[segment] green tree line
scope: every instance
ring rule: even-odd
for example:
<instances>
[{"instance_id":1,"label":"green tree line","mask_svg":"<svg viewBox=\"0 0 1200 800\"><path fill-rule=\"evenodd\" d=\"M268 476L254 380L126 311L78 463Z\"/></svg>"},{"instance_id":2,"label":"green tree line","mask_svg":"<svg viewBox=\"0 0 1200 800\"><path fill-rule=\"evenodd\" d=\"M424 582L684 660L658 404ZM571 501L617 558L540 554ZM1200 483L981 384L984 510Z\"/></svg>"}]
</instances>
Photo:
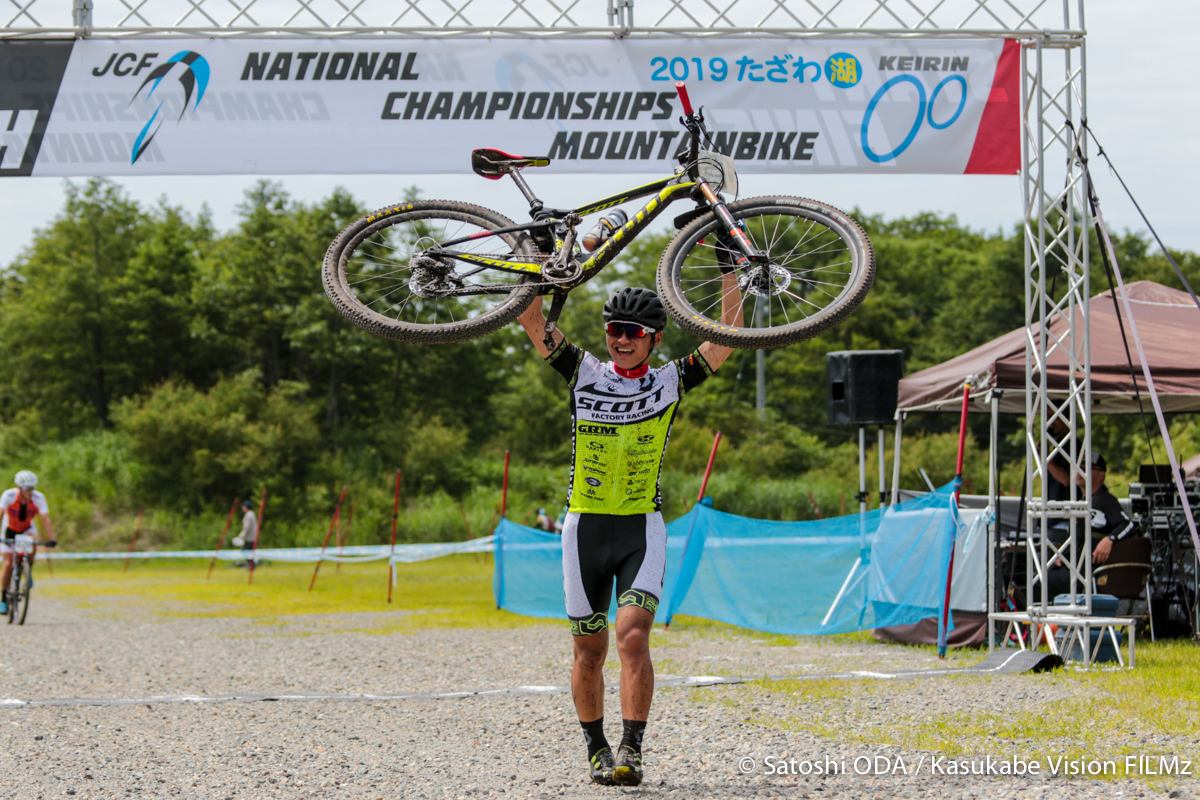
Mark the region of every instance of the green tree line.
<instances>
[{"instance_id":1,"label":"green tree line","mask_svg":"<svg viewBox=\"0 0 1200 800\"><path fill-rule=\"evenodd\" d=\"M357 509L352 537L357 543L387 540L395 469L404 470L401 541L446 540L485 533L496 515L503 452L513 453L512 518L520 520L540 505L556 511L564 501L570 448L565 385L540 360L517 325L476 341L436 347L400 344L371 336L341 319L321 292L320 262L331 239L366 209L342 189L311 205L293 200L276 184L263 181L245 193L234 230L219 233L206 213L193 215L164 201L145 208L108 179L66 184L65 207L0 275L0 467L38 471L66 534L81 546L110 546L124 536L137 509L147 508L151 542L200 547L211 545L232 499L268 495L263 542L279 546L319 542L341 485L349 485ZM932 213L894 220L857 214L874 243L880 268L865 304L842 326L808 342L767 352L767 414L754 412L754 359L748 351L734 354L719 373L684 402L671 440L664 478L668 517L683 512L694 497L715 430L726 436L710 491L720 508L761 518L798 519L841 513L842 497L857 490L854 430L827 425L824 389L825 352L847 349L903 349L909 373L945 360L1023 324L1023 243L1020 231L978 232ZM616 266L572 294L561 324L573 341L602 354L601 304L612 287L653 284L655 267L670 233L642 236ZM953 473L954 415L926 415L912 419L903 485L918 488L917 465L941 482ZM1125 278L1177 284L1172 268L1143 235L1125 233L1115 239ZM1096 435L1111 463L1128 468L1148 453L1137 419L1099 420ZM986 420L979 419L966 477L977 487L986 486ZM1020 474L1021 444L1016 420L1006 420L1006 477ZM672 327L655 358L679 358L699 341ZM1197 256L1175 253L1190 280L1200 284ZM1200 446L1193 423L1178 420L1183 439ZM1099 263L1091 286L1107 286Z\"/></svg>"}]
</instances>

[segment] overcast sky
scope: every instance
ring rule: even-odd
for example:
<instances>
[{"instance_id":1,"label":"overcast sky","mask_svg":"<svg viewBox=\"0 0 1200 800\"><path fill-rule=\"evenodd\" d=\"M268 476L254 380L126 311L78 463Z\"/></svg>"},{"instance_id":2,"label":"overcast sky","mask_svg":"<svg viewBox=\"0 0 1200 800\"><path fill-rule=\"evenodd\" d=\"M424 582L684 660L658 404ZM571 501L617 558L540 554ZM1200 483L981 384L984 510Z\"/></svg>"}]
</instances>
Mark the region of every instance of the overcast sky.
<instances>
[{"instance_id":1,"label":"overcast sky","mask_svg":"<svg viewBox=\"0 0 1200 800\"><path fill-rule=\"evenodd\" d=\"M1192 219L1200 177L1200 163L1192 157L1199 86L1194 78L1192 39L1200 29L1200 4L1175 0L1087 0L1089 123L1167 245L1200 252L1200 225ZM926 211L957 215L960 221L976 229L1009 231L1021 219L1020 186L1016 176L783 176L749 175L742 178L742 195L793 194L817 198L848 210L858 207L867 213L895 217ZM471 200L520 220L528 208L510 182L490 182L468 173L448 176L275 176L295 198L315 202L342 185L365 205L375 208L400 199L405 186L420 185L424 197ZM61 178L4 178L0 182L0 265L7 265L61 209L64 197ZM206 203L219 230L232 228L244 190L260 176L158 177L122 181L131 196L148 205L164 195L168 202L195 211ZM568 206L634 185L639 176L558 176L529 173L536 191L552 205ZM1094 175L1107 220L1116 230L1145 228L1115 179L1093 158Z\"/></svg>"}]
</instances>

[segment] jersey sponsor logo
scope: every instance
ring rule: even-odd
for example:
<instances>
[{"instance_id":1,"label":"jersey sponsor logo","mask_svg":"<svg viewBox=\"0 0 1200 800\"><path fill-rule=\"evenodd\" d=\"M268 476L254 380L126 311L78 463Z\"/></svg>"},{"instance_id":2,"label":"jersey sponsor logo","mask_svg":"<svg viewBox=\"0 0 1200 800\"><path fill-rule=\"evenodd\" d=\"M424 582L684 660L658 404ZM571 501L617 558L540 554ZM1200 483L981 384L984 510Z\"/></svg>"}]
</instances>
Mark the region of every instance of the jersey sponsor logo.
<instances>
[{"instance_id":1,"label":"jersey sponsor logo","mask_svg":"<svg viewBox=\"0 0 1200 800\"><path fill-rule=\"evenodd\" d=\"M595 452L604 452L606 448L603 443L596 441L589 441L586 446L591 450Z\"/></svg>"},{"instance_id":2,"label":"jersey sponsor logo","mask_svg":"<svg viewBox=\"0 0 1200 800\"><path fill-rule=\"evenodd\" d=\"M577 387L576 391L580 393L584 393L596 396L624 399L630 398L632 396L629 390L608 382L602 383L595 382ZM648 386L639 386L638 391L644 392L651 388Z\"/></svg>"},{"instance_id":3,"label":"jersey sponsor logo","mask_svg":"<svg viewBox=\"0 0 1200 800\"><path fill-rule=\"evenodd\" d=\"M663 389L659 387L657 391L637 397L624 396L629 399L617 400L609 400L599 399L581 394L577 399L577 404L580 409L598 412L606 412L616 414L625 414L636 411L643 411L656 406L661 400Z\"/></svg>"},{"instance_id":4,"label":"jersey sponsor logo","mask_svg":"<svg viewBox=\"0 0 1200 800\"><path fill-rule=\"evenodd\" d=\"M585 482L589 485L593 487L598 487L602 485L602 481L594 477L585 477Z\"/></svg>"},{"instance_id":5,"label":"jersey sponsor logo","mask_svg":"<svg viewBox=\"0 0 1200 800\"><path fill-rule=\"evenodd\" d=\"M618 436L618 426L601 425L586 423L580 423L577 428L578 432L582 434L605 436Z\"/></svg>"}]
</instances>

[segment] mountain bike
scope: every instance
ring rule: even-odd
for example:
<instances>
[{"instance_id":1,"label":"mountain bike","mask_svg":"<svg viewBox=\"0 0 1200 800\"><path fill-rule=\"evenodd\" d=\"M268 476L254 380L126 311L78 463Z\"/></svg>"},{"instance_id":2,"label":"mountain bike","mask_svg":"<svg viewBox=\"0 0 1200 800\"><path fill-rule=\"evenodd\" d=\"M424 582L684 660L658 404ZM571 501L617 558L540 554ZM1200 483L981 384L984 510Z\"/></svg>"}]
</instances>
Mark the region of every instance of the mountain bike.
<instances>
[{"instance_id":1,"label":"mountain bike","mask_svg":"<svg viewBox=\"0 0 1200 800\"><path fill-rule=\"evenodd\" d=\"M4 590L3 594L7 607L7 617L9 625L15 622L20 625L24 624L27 613L32 581L32 555L34 551L34 541L32 536L25 534L18 534L7 540L13 550L13 567L9 584ZM54 546L49 541L47 546Z\"/></svg>"},{"instance_id":2,"label":"mountain bike","mask_svg":"<svg viewBox=\"0 0 1200 800\"><path fill-rule=\"evenodd\" d=\"M417 343L446 343L471 339L493 332L516 318L539 295L552 295L545 333L548 344L568 293L597 275L673 202L688 199L696 205L673 220L678 232L661 255L656 274L657 289L671 317L683 330L724 347L762 349L804 341L837 325L856 309L871 288L876 268L873 249L864 231L851 217L827 204L797 197L775 196L737 200L739 184L733 159L715 150L702 111L694 111L683 83L675 84L684 115L679 118L687 133L674 175L571 209L549 208L536 196L521 173L525 168L549 166L551 158L514 155L486 147L472 151L474 172L493 181L509 175L530 205L531 222L519 224L496 212L467 202L416 200L391 205L358 219L335 237L324 258L322 274L326 295L347 319L366 330L389 339ZM734 271L742 295L744 326L721 324L722 274ZM586 237L577 235L583 219L644 196L651 199L633 215L609 213Z\"/></svg>"}]
</instances>

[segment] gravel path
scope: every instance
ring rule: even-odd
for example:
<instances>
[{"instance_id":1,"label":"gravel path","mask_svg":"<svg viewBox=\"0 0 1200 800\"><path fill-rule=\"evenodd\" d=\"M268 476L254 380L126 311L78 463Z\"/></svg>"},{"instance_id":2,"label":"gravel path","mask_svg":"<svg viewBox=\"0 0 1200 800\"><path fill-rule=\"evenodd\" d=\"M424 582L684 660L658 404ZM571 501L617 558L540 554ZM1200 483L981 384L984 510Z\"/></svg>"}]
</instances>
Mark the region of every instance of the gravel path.
<instances>
[{"instance_id":1,"label":"gravel path","mask_svg":"<svg viewBox=\"0 0 1200 800\"><path fill-rule=\"evenodd\" d=\"M39 701L68 698L122 699L177 695L390 695L546 687L546 692L382 701L306 700L148 703L105 706L71 704L0 707L0 787L11 798L486 798L600 798L618 795L681 798L1065 798L1197 797L1196 779L1110 780L1040 776L955 777L930 769L931 753L862 742L874 727L953 711L999 713L1012 706L1028 710L1071 697L1082 682L1044 680L1043 676L947 677L933 680L804 682L812 691L790 694L753 684L659 689L646 738L647 783L633 790L587 784L582 739L568 694L548 690L567 683L570 637L560 624L494 631L434 630L405 635L364 633L399 613L300 617L272 621L164 618L148 612L93 611L42 596L35 598L27 625L0 631L0 698ZM713 675L813 677L852 670L936 668L938 661L926 650L835 640L780 647L750 636L678 629L653 634L658 677ZM1200 736L1195 729L1149 743L1183 758L1200 759ZM766 758L793 759L795 772L825 762L845 769L837 775L765 774ZM854 774L877 759L903 758L909 774ZM968 757L1006 759L1015 753L1001 743ZM609 738L620 738L616 696L610 693ZM616 686L615 651L610 662L609 689ZM752 775L740 769L742 759L754 759Z\"/></svg>"}]
</instances>

